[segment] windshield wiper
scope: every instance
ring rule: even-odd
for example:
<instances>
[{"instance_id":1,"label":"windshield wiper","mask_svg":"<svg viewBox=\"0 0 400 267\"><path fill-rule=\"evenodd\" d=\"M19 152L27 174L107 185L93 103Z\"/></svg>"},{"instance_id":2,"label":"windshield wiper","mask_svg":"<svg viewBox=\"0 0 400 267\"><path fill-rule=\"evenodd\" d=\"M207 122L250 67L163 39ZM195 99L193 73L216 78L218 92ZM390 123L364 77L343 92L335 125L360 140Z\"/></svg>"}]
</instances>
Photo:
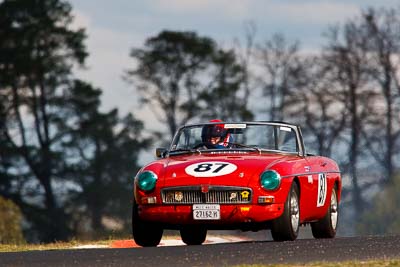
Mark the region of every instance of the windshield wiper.
<instances>
[{"instance_id":1,"label":"windshield wiper","mask_svg":"<svg viewBox=\"0 0 400 267\"><path fill-rule=\"evenodd\" d=\"M201 153L201 151L203 151L205 152L210 149L205 149L206 150L201 149L201 150L199 148L185 149L180 148L180 149L173 150L169 151L169 154L173 154L171 155L177 154L192 153L196 152ZM225 142L229 145L233 146L235 147L228 147L225 149L237 148L241 147L242 148L247 148L255 150L261 154L262 149L256 146L251 146L243 144L230 142ZM220 150L218 149L212 149L210 150Z\"/></svg>"},{"instance_id":2,"label":"windshield wiper","mask_svg":"<svg viewBox=\"0 0 400 267\"><path fill-rule=\"evenodd\" d=\"M261 149L259 147L255 146L251 146L243 144L230 142L227 142L227 144L232 145L238 147L248 148L256 150L257 152L261 153Z\"/></svg>"},{"instance_id":3,"label":"windshield wiper","mask_svg":"<svg viewBox=\"0 0 400 267\"><path fill-rule=\"evenodd\" d=\"M195 150L189 149L174 149L176 150L172 150L168 151L171 153L172 152L191 152Z\"/></svg>"},{"instance_id":4,"label":"windshield wiper","mask_svg":"<svg viewBox=\"0 0 400 267\"><path fill-rule=\"evenodd\" d=\"M169 154L183 154L187 153L200 152L198 149L180 149L182 148L174 150L169 151Z\"/></svg>"}]
</instances>

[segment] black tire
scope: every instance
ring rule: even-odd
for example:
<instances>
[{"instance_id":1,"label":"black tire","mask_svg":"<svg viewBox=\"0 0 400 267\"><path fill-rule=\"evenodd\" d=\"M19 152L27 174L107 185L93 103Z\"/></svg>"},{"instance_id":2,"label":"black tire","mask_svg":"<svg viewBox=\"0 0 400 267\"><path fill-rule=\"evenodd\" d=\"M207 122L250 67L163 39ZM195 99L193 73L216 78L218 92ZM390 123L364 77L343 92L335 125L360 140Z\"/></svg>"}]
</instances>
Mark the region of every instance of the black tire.
<instances>
[{"instance_id":1,"label":"black tire","mask_svg":"<svg viewBox=\"0 0 400 267\"><path fill-rule=\"evenodd\" d=\"M329 208L325 216L320 220L316 222L311 223L312 235L313 233L314 238L334 238L336 234L337 227L338 221L338 211L337 190L335 186L332 190Z\"/></svg>"},{"instance_id":2,"label":"black tire","mask_svg":"<svg viewBox=\"0 0 400 267\"><path fill-rule=\"evenodd\" d=\"M274 241L292 241L296 239L298 235L300 223L299 194L299 189L297 183L293 182L286 201L284 206L284 210L282 215L278 218L273 221L271 227L271 233Z\"/></svg>"},{"instance_id":3,"label":"black tire","mask_svg":"<svg viewBox=\"0 0 400 267\"><path fill-rule=\"evenodd\" d=\"M182 241L186 244L189 245L200 245L205 241L207 234L207 229L203 227L195 226L185 226L180 229L180 233Z\"/></svg>"},{"instance_id":4,"label":"black tire","mask_svg":"<svg viewBox=\"0 0 400 267\"><path fill-rule=\"evenodd\" d=\"M159 224L151 222L144 221L140 219L138 212L138 205L134 202L132 213L132 233L134 241L139 245L143 247L152 247L156 246L160 243L163 233L163 228Z\"/></svg>"}]
</instances>

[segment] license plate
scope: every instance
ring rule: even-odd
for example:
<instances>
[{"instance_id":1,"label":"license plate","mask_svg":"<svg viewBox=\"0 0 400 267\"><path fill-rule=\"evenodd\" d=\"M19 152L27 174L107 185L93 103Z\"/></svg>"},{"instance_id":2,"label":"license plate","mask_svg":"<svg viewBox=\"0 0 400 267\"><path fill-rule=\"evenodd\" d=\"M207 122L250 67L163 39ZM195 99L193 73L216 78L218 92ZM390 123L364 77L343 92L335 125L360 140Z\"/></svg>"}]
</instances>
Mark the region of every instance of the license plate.
<instances>
[{"instance_id":1,"label":"license plate","mask_svg":"<svg viewBox=\"0 0 400 267\"><path fill-rule=\"evenodd\" d=\"M211 204L213 205L205 204L194 204L193 207L193 219L196 220L219 220L220 218L220 205L218 204Z\"/></svg>"}]
</instances>

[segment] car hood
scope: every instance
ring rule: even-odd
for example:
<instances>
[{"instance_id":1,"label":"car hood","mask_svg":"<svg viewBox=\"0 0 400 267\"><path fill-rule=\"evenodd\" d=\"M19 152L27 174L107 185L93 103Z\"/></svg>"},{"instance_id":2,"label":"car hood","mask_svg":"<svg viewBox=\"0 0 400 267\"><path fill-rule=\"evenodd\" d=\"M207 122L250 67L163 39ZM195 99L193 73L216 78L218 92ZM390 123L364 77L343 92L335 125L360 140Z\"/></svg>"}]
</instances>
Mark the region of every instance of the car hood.
<instances>
[{"instance_id":1,"label":"car hood","mask_svg":"<svg viewBox=\"0 0 400 267\"><path fill-rule=\"evenodd\" d=\"M176 186L183 186L201 184L235 186L248 186L253 176L258 180L259 175L265 170L273 167L277 163L290 161L298 157L294 156L272 154L228 155L222 155L204 154L202 155L195 155L173 156L165 159L163 171L160 177L160 183L163 187Z\"/></svg>"}]
</instances>

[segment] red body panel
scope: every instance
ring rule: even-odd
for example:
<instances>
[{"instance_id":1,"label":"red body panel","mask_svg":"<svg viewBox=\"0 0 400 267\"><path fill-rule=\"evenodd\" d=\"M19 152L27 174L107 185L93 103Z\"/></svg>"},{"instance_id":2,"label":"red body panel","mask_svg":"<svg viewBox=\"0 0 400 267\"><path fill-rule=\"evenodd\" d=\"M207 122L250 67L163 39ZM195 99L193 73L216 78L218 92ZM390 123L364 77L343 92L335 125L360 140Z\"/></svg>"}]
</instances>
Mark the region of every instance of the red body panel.
<instances>
[{"instance_id":1,"label":"red body panel","mask_svg":"<svg viewBox=\"0 0 400 267\"><path fill-rule=\"evenodd\" d=\"M314 156L303 157L293 154L263 152L229 153L224 153L190 153L178 156L171 156L154 162L144 167L141 171L150 170L158 176L155 190L147 193L140 190L135 186L135 200L139 207L139 216L146 221L157 221L167 225L176 224L180 225L202 223L217 225L222 229L226 225L252 223L262 223L278 218L282 214L291 184L297 182L300 188L300 223L315 221L323 217L326 213L330 204L330 192L335 185L338 191L338 202L340 198L341 182L339 168L333 160L324 157ZM251 188L252 192L251 202L244 204L220 204L221 219L217 220L198 221L193 219L192 204L162 204L161 189L182 186L200 186L206 190L210 186L230 186ZM265 190L260 184L260 174L266 170L276 170L282 178L279 188L274 191ZM190 168L196 167L205 172L205 177L196 177L190 174ZM258 200L260 196L274 197L274 202L270 204L259 204ZM143 198L155 197L156 201L152 204L143 203ZM223 171L229 173L220 175ZM214 169L208 170L211 165Z\"/></svg>"},{"instance_id":2,"label":"red body panel","mask_svg":"<svg viewBox=\"0 0 400 267\"><path fill-rule=\"evenodd\" d=\"M218 224L235 224L255 222L262 222L274 219L280 216L283 210L283 204L257 205L242 204L240 205L221 205L221 220L207 221L207 223ZM193 219L192 212L192 205L167 205L163 206L143 205L141 208L141 218L148 221L154 221L156 217L158 222L181 225L184 224L200 224L205 222L203 221L197 221Z\"/></svg>"}]
</instances>

